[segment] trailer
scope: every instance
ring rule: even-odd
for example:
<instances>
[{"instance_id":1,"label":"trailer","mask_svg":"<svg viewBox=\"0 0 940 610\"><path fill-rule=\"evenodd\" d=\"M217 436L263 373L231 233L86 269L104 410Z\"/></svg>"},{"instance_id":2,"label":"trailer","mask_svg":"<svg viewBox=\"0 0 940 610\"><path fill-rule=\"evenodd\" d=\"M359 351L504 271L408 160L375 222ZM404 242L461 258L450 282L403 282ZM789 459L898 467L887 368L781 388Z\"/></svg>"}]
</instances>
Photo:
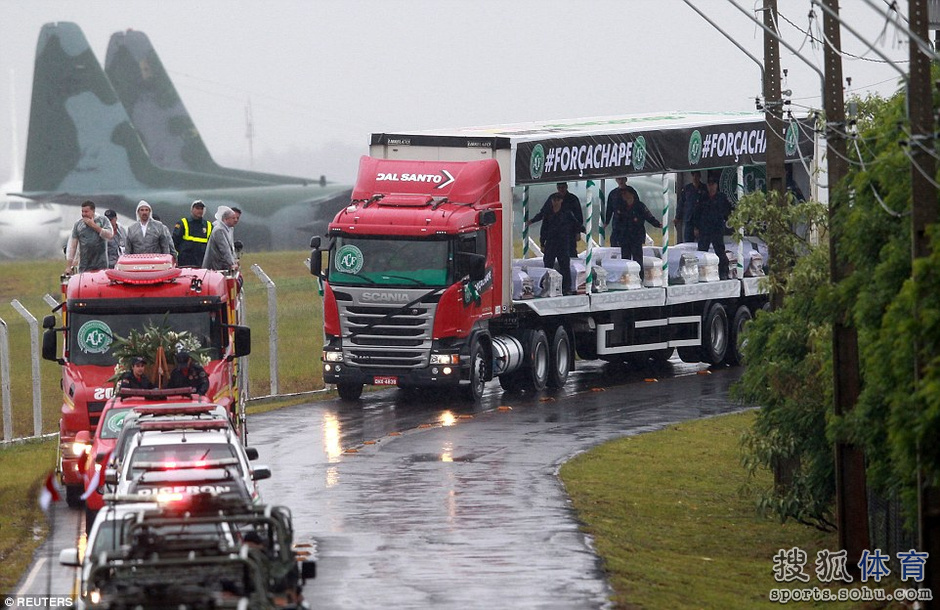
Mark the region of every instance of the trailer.
<instances>
[{"instance_id":1,"label":"trailer","mask_svg":"<svg viewBox=\"0 0 940 610\"><path fill-rule=\"evenodd\" d=\"M506 391L562 387L576 360L665 361L676 351L684 361L738 364L738 338L744 325L769 302L761 279L769 256L759 239L729 235L726 246L734 263L727 279L718 277L714 267L717 255L699 251L698 244L676 243L672 212L675 191L663 187L660 201L645 201L664 225L644 252L643 263L625 260L618 248L605 247L604 188L612 177L655 177L678 190L692 171L708 172L734 202L744 190L760 189L768 138L781 137L796 183L808 188L816 140L810 119L790 121L781 134L768 133L763 115L670 113L445 130L372 134L370 155L362 158L350 205L335 216L325 241L316 236L311 242L311 272L319 278L323 291L325 339L322 357L325 382L335 384L342 399L357 400L366 384L406 388L463 386L471 399L480 400L486 382L496 378ZM540 208L546 187L573 181L583 192L582 210L586 232L571 266L572 285L559 290L557 272L543 266L530 220Z\"/></svg>"}]
</instances>

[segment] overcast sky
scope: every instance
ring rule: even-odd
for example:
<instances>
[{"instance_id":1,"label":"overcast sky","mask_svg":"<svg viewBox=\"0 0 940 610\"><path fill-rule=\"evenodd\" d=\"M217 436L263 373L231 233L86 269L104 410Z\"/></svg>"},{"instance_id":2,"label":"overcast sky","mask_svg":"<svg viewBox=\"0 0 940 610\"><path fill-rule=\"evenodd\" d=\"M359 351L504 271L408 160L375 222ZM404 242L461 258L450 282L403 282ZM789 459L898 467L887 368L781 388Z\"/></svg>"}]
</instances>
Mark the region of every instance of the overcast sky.
<instances>
[{"instance_id":1,"label":"overcast sky","mask_svg":"<svg viewBox=\"0 0 940 610\"><path fill-rule=\"evenodd\" d=\"M759 67L681 0L367 0L87 0L0 0L0 117L0 184L7 179L12 168L11 113L15 107L20 172L25 149L35 50L41 25L54 20L78 23L102 65L111 33L134 28L148 35L215 159L224 165L351 182L372 132L510 123L536 120L688 110L753 110L761 88ZM892 94L898 87L898 73L843 28L843 50L865 59L844 58L844 75L852 79L850 92ZM842 1L842 18L906 70L908 50L901 33L862 0ZM762 58L762 31L727 0L689 0L715 20L755 57ZM820 77L783 47L781 66L789 72L783 88L791 90L795 112L819 106ZM810 0L778 0L783 37L821 68L823 50L787 21L806 31ZM246 136L246 108L250 100L254 123L253 162ZM754 0L734 0L753 14ZM821 29L823 12L815 7L816 21ZM902 16L907 17L907 2L900 2ZM885 0L868 0L884 8Z\"/></svg>"}]
</instances>

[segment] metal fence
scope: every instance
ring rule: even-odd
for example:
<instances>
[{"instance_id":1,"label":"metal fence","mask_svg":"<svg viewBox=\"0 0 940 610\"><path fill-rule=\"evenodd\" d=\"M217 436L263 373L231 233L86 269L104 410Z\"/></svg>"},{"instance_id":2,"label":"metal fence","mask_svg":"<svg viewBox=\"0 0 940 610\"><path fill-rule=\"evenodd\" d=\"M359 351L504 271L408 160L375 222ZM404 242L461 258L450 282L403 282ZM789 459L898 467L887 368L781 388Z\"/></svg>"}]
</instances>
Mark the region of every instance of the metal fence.
<instances>
[{"instance_id":1,"label":"metal fence","mask_svg":"<svg viewBox=\"0 0 940 610\"><path fill-rule=\"evenodd\" d=\"M0 316L0 404L2 408L3 436L0 445L43 437L53 437L58 433L43 435L41 378L40 367L41 354L39 326L36 315L15 298L10 304L21 317L27 322L30 342L30 360L32 387L33 432L27 435L22 431L14 431L10 365L11 360L9 327L6 321ZM267 394L255 393L249 382L249 356L240 358L240 385L248 402L266 399L310 395L325 392L326 389L279 394L278 363L279 342L276 283L256 264L250 267L267 291L270 389ZM48 294L43 297L45 304L54 309L59 303L55 298ZM241 302L242 310L242 319L246 319L244 298ZM37 308L33 311L45 316L49 311ZM17 432L22 436L16 437L13 432Z\"/></svg>"}]
</instances>

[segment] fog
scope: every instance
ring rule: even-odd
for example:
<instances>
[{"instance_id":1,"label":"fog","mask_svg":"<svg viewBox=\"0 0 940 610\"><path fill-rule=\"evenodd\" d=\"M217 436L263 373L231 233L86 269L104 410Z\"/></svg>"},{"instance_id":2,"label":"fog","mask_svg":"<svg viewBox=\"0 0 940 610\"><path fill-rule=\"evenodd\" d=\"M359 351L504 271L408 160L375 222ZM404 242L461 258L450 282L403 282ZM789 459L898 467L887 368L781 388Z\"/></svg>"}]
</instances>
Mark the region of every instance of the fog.
<instances>
[{"instance_id":1,"label":"fog","mask_svg":"<svg viewBox=\"0 0 940 610\"><path fill-rule=\"evenodd\" d=\"M365 154L371 132L510 123L549 119L688 110L712 111L753 110L761 87L759 66L681 0L536 0L413 1L203 0L197 2L0 0L0 108L5 109L0 125L0 184L8 179L15 166L21 172L27 134L34 54L41 25L51 21L72 21L80 25L102 65L111 33L132 28L147 33L214 157L225 166L353 181L359 154ZM892 94L898 87L898 72L843 29L844 75L852 80L846 94ZM843 5L843 19L906 70L908 49L899 30L860 0ZM763 32L727 0L693 0L755 57L762 58ZM792 92L792 110L799 115L819 106L820 78L810 67L781 47L782 67L788 72L782 87ZM822 66L822 47L806 37L810 0L778 0L783 38L817 66ZM823 12L816 7L814 20L821 29Z\"/></svg>"}]
</instances>

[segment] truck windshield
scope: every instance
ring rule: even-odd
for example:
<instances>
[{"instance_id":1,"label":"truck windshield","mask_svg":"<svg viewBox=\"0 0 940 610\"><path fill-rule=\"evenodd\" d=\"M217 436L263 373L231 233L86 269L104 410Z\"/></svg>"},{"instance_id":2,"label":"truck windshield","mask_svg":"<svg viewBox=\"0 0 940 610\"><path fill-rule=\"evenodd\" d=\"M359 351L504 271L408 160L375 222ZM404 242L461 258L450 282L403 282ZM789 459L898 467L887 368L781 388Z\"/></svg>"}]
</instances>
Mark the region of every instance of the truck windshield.
<instances>
[{"instance_id":1,"label":"truck windshield","mask_svg":"<svg viewBox=\"0 0 940 610\"><path fill-rule=\"evenodd\" d=\"M209 357L213 360L219 359L223 350L222 339L224 335L217 311L209 311L178 313L84 313L79 311L71 313L69 317L69 358L72 363L80 365L113 366L117 363L112 351L119 346L114 337L127 338L131 330L143 331L145 327L159 327L168 326L171 331L187 331L198 340L202 348L209 348Z\"/></svg>"},{"instance_id":2,"label":"truck windshield","mask_svg":"<svg viewBox=\"0 0 940 610\"><path fill-rule=\"evenodd\" d=\"M328 278L331 284L360 286L369 285L412 287L442 287L448 285L452 257L449 246L450 242L445 240L416 239L368 238L341 236L337 238L330 265Z\"/></svg>"}]
</instances>

